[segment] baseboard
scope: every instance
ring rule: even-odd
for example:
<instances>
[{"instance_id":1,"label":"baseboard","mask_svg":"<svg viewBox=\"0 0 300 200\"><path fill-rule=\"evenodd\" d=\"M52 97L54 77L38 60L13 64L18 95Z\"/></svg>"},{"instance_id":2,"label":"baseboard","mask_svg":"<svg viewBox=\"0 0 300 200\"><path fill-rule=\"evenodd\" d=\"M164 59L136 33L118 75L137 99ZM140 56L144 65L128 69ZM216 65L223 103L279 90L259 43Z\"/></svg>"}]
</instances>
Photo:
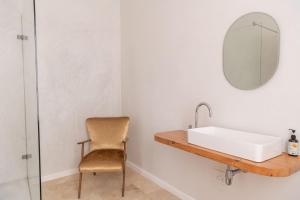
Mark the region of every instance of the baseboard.
<instances>
[{"instance_id":1,"label":"baseboard","mask_svg":"<svg viewBox=\"0 0 300 200\"><path fill-rule=\"evenodd\" d=\"M141 175L157 184L158 185L162 188L173 194L179 198L183 200L195 200L194 198L181 191L173 186L147 171L143 169L135 164L129 161L127 161L127 166L129 167Z\"/></svg>"},{"instance_id":2,"label":"baseboard","mask_svg":"<svg viewBox=\"0 0 300 200\"><path fill-rule=\"evenodd\" d=\"M42 182L46 182L49 181L63 177L73 175L78 173L78 168L74 168L76 169L71 169L67 170L52 174L44 176L42 176Z\"/></svg>"}]
</instances>

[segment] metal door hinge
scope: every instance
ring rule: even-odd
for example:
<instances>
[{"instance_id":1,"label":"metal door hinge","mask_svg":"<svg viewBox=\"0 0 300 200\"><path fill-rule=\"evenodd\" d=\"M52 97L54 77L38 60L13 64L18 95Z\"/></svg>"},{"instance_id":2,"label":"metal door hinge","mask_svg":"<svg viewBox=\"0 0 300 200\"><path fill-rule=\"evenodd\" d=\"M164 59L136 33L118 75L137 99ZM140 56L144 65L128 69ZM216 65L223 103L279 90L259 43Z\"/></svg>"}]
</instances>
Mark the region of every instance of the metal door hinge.
<instances>
[{"instance_id":1,"label":"metal door hinge","mask_svg":"<svg viewBox=\"0 0 300 200\"><path fill-rule=\"evenodd\" d=\"M17 39L22 40L28 40L28 36L24 35L17 35Z\"/></svg>"},{"instance_id":2,"label":"metal door hinge","mask_svg":"<svg viewBox=\"0 0 300 200\"><path fill-rule=\"evenodd\" d=\"M32 158L32 154L24 154L23 156L22 154L22 159L26 159L25 160Z\"/></svg>"}]
</instances>

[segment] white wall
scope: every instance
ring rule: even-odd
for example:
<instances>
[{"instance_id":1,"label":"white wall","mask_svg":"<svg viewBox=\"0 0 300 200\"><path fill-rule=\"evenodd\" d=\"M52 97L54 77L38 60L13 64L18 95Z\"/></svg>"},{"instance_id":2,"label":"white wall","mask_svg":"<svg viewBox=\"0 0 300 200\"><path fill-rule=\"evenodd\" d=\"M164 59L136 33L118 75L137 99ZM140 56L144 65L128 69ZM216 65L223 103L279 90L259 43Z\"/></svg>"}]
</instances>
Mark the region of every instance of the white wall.
<instances>
[{"instance_id":1,"label":"white wall","mask_svg":"<svg viewBox=\"0 0 300 200\"><path fill-rule=\"evenodd\" d=\"M300 30L300 2L296 0L283 1L279 0L230 0L224 1L210 0L128 0L121 3L122 29L122 73L122 96L123 113L132 116L132 121L130 129L129 160L197 199L204 200L236 200L240 199L249 200L267 200L299 199L300 172L288 178L275 178L265 177L249 173L236 176L233 185L229 187L219 180L224 174L217 169L225 169L224 165L154 142L153 137L154 133L167 130L186 129L188 125L193 123L194 110L197 103L205 101L211 104L214 114L211 120L207 121L207 111L203 110L200 119L203 125L212 124L220 126L280 136L287 139L287 128L294 128L300 131L299 119L300 107L299 101L300 97L299 61L300 44L299 40ZM252 11L261 11L270 14L277 20L281 31L281 53L279 67L274 77L265 85L258 89L250 91L243 91L233 88L225 79L222 69L222 51L223 39L228 28L239 16Z\"/></svg>"},{"instance_id":2,"label":"white wall","mask_svg":"<svg viewBox=\"0 0 300 200\"><path fill-rule=\"evenodd\" d=\"M80 147L76 143L81 140L86 139L87 135L85 129L85 119L91 116L104 116L119 115L121 111L120 62L120 4L119 0L53 0L43 1L36 0L37 19L39 82L41 139L42 175L48 175L70 169L77 168L80 160Z\"/></svg>"}]
</instances>

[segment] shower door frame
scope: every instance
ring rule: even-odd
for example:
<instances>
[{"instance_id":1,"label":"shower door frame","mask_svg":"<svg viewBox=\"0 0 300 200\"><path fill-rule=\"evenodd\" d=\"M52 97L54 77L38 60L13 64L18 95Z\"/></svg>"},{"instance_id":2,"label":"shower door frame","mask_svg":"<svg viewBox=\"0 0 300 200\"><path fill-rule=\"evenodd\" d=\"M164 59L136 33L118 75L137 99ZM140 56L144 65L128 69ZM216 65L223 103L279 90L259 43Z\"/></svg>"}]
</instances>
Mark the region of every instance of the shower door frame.
<instances>
[{"instance_id":1,"label":"shower door frame","mask_svg":"<svg viewBox=\"0 0 300 200\"><path fill-rule=\"evenodd\" d=\"M37 33L36 26L37 28L36 15L36 0L32 0L33 11L34 31L34 43L35 49L34 47L35 53L34 51L35 59L35 71L36 77L35 75L36 81L36 88L37 110L37 121L38 139L38 147L39 171L39 186L40 200L42 200L42 190L41 171L41 156L40 137L40 130L39 105L39 98L38 79L38 67L37 48Z\"/></svg>"}]
</instances>

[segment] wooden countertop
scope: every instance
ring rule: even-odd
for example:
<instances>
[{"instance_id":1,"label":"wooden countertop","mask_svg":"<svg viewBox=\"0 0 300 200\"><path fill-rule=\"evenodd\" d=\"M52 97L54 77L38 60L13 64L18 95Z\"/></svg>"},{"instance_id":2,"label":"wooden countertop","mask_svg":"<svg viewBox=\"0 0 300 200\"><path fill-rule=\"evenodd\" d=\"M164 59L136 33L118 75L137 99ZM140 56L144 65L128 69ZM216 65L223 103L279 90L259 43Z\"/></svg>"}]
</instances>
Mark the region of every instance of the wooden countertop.
<instances>
[{"instance_id":1,"label":"wooden countertop","mask_svg":"<svg viewBox=\"0 0 300 200\"><path fill-rule=\"evenodd\" d=\"M272 159L259 163L258 163L244 159L226 154L191 144L187 142L187 132L182 130L175 131L165 132L155 134L155 141L189 152L200 156L208 158L239 169L244 170L248 172L255 173L260 175L278 177L286 177L291 175L295 173L300 170L300 156L296 157L289 156L288 154L284 153L281 155Z\"/></svg>"}]
</instances>

